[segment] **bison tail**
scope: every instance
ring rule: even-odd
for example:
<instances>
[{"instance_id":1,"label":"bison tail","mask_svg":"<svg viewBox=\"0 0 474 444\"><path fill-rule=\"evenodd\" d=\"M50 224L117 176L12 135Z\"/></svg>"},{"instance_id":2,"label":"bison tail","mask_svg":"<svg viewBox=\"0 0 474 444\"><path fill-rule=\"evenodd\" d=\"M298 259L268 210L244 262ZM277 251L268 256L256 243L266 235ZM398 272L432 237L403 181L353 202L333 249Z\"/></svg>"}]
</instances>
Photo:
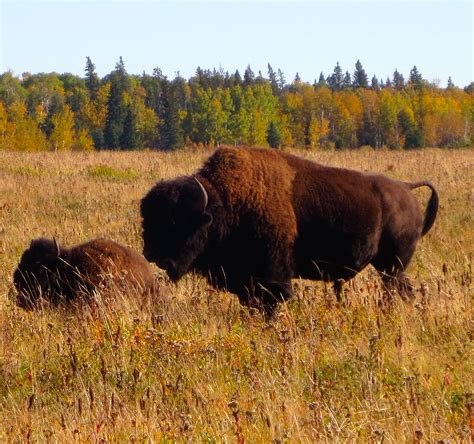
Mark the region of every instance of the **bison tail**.
<instances>
[{"instance_id":1,"label":"bison tail","mask_svg":"<svg viewBox=\"0 0 474 444\"><path fill-rule=\"evenodd\" d=\"M410 183L409 185L410 189L418 188L422 186L426 186L430 188L432 192L430 199L426 208L423 224L422 233L423 237L432 227L435 221L439 205L439 199L438 194L432 183L428 181L419 181L421 182Z\"/></svg>"}]
</instances>

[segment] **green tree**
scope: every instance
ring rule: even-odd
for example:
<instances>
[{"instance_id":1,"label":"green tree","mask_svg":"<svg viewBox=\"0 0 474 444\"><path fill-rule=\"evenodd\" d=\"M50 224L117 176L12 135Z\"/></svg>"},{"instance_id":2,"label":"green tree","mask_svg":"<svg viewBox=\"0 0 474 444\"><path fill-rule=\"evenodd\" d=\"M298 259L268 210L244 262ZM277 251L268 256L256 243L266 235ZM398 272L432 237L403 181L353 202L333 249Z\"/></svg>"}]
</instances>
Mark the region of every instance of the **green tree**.
<instances>
[{"instance_id":1,"label":"green tree","mask_svg":"<svg viewBox=\"0 0 474 444\"><path fill-rule=\"evenodd\" d=\"M89 93L90 98L95 101L100 85L100 80L95 70L95 66L92 62L89 56L86 57L85 80L85 84Z\"/></svg>"},{"instance_id":2,"label":"green tree","mask_svg":"<svg viewBox=\"0 0 474 444\"><path fill-rule=\"evenodd\" d=\"M410 85L416 89L418 89L422 88L423 84L423 79L421 73L420 73L415 65L411 70L410 72L409 79L409 85Z\"/></svg>"},{"instance_id":3,"label":"green tree","mask_svg":"<svg viewBox=\"0 0 474 444\"><path fill-rule=\"evenodd\" d=\"M268 128L267 139L268 144L273 148L280 148L282 143L282 136L280 130L277 125L274 121L271 121Z\"/></svg>"},{"instance_id":4,"label":"green tree","mask_svg":"<svg viewBox=\"0 0 474 444\"><path fill-rule=\"evenodd\" d=\"M398 91L402 91L404 89L405 85L405 81L404 77L401 73L400 74L396 68L393 74L393 79L392 83L394 88Z\"/></svg>"},{"instance_id":5,"label":"green tree","mask_svg":"<svg viewBox=\"0 0 474 444\"><path fill-rule=\"evenodd\" d=\"M330 88L334 91L338 91L342 89L343 87L343 80L344 80L341 67L340 68L339 62L337 62L332 75L328 77L328 78L327 82Z\"/></svg>"},{"instance_id":6,"label":"green tree","mask_svg":"<svg viewBox=\"0 0 474 444\"><path fill-rule=\"evenodd\" d=\"M165 83L163 86L163 115L161 119L160 132L160 148L167 150L173 150L181 148L184 146L184 139L180 111L178 104L178 99L176 91L173 84L169 83Z\"/></svg>"},{"instance_id":7,"label":"green tree","mask_svg":"<svg viewBox=\"0 0 474 444\"><path fill-rule=\"evenodd\" d=\"M354 88L368 88L368 77L360 61L361 60L357 60L355 67L356 68L353 75L353 84Z\"/></svg>"},{"instance_id":8,"label":"green tree","mask_svg":"<svg viewBox=\"0 0 474 444\"><path fill-rule=\"evenodd\" d=\"M248 65L244 73L244 86L250 86L254 84L255 80L255 75L250 66L251 65Z\"/></svg>"},{"instance_id":9,"label":"green tree","mask_svg":"<svg viewBox=\"0 0 474 444\"><path fill-rule=\"evenodd\" d=\"M125 98L125 94L129 91L130 85L130 81L121 56L119 62L116 64L115 69L110 75L110 92L108 100L107 113L104 132L104 140L106 148L115 149L119 149L121 145L121 139L124 128L124 123L127 116L127 104Z\"/></svg>"}]
</instances>

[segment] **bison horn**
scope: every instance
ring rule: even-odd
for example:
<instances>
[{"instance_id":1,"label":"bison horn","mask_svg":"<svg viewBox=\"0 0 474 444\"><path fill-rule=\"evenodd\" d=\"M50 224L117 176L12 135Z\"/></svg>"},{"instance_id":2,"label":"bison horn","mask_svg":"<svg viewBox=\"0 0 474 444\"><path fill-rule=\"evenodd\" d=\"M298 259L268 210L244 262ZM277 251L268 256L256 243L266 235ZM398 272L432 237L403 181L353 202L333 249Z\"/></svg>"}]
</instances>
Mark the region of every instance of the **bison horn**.
<instances>
[{"instance_id":1,"label":"bison horn","mask_svg":"<svg viewBox=\"0 0 474 444\"><path fill-rule=\"evenodd\" d=\"M60 247L58 242L56 238L54 237L53 236L53 241L56 251L57 257L61 256L60 255Z\"/></svg>"},{"instance_id":2,"label":"bison horn","mask_svg":"<svg viewBox=\"0 0 474 444\"><path fill-rule=\"evenodd\" d=\"M194 178L195 182L196 181L203 193L204 201L203 209L206 209L208 202L208 194L206 190L200 181L195 177Z\"/></svg>"}]
</instances>

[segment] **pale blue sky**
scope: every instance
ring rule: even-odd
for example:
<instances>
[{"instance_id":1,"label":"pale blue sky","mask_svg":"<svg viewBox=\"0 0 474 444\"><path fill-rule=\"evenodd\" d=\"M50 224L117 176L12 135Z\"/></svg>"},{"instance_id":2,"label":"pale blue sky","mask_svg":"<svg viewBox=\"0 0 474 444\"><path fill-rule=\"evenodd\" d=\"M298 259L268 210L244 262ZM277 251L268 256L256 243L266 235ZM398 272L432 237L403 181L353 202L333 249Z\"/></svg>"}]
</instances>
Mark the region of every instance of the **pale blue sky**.
<instances>
[{"instance_id":1,"label":"pale blue sky","mask_svg":"<svg viewBox=\"0 0 474 444\"><path fill-rule=\"evenodd\" d=\"M356 60L360 59L367 73L384 79L397 68L406 78L415 64L424 77L431 81L438 79L444 87L449 75L457 86L465 86L473 80L473 13L471 0L365 1L276 1L256 0L247 2L227 0L215 1L177 1L143 0L134 2L117 0L83 1L0 0L1 32L0 71L12 70L17 76L24 72L70 72L83 76L86 56L90 56L100 76L110 73L121 55L129 73L150 73L157 66L171 78L178 70L186 79L193 75L197 66L243 72L249 63L256 74L260 69L266 77L268 61L276 71L280 67L290 82L298 71L303 80L312 83L322 70L326 76L331 73L337 61L352 74Z\"/></svg>"}]
</instances>

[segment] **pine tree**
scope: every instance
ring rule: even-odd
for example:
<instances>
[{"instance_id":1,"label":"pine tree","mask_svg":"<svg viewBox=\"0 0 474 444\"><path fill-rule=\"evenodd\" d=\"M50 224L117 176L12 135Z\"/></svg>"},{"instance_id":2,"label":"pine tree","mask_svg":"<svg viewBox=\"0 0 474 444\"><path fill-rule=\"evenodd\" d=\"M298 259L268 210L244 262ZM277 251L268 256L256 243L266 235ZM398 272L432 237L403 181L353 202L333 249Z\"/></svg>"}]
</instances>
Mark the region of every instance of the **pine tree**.
<instances>
[{"instance_id":1,"label":"pine tree","mask_svg":"<svg viewBox=\"0 0 474 444\"><path fill-rule=\"evenodd\" d=\"M281 133L278 127L274 121L271 121L269 125L269 126L267 134L267 141L270 146L270 147L275 148L281 148L280 147L282 143L282 138Z\"/></svg>"},{"instance_id":2,"label":"pine tree","mask_svg":"<svg viewBox=\"0 0 474 444\"><path fill-rule=\"evenodd\" d=\"M286 80L284 74L281 69L278 69L278 84L280 92L281 90L282 92L286 85Z\"/></svg>"},{"instance_id":3,"label":"pine tree","mask_svg":"<svg viewBox=\"0 0 474 444\"><path fill-rule=\"evenodd\" d=\"M342 70L339 64L339 62L337 62L332 75L328 77L327 81L329 86L333 91L336 90L341 90L343 86L343 77Z\"/></svg>"},{"instance_id":4,"label":"pine tree","mask_svg":"<svg viewBox=\"0 0 474 444\"><path fill-rule=\"evenodd\" d=\"M359 59L356 63L355 66L356 68L354 72L353 79L353 84L354 88L368 88L368 77Z\"/></svg>"},{"instance_id":5,"label":"pine tree","mask_svg":"<svg viewBox=\"0 0 474 444\"><path fill-rule=\"evenodd\" d=\"M393 86L396 90L401 91L405 86L405 80L402 74L398 72L398 71L396 68L393 74Z\"/></svg>"},{"instance_id":6,"label":"pine tree","mask_svg":"<svg viewBox=\"0 0 474 444\"><path fill-rule=\"evenodd\" d=\"M242 83L242 78L240 74L238 68L233 75L234 79L234 84L237 85L241 85Z\"/></svg>"},{"instance_id":7,"label":"pine tree","mask_svg":"<svg viewBox=\"0 0 474 444\"><path fill-rule=\"evenodd\" d=\"M342 85L342 89L346 90L351 88L352 86L351 76L349 72L347 70L346 73L345 73Z\"/></svg>"},{"instance_id":8,"label":"pine tree","mask_svg":"<svg viewBox=\"0 0 474 444\"><path fill-rule=\"evenodd\" d=\"M104 132L105 146L111 149L116 149L120 148L120 142L123 131L124 122L127 115L127 107L124 96L129 89L129 79L121 56L119 61L116 65L115 69L110 76L110 91L108 103L108 110Z\"/></svg>"},{"instance_id":9,"label":"pine tree","mask_svg":"<svg viewBox=\"0 0 474 444\"><path fill-rule=\"evenodd\" d=\"M137 130L136 117L131 105L130 103L127 107L127 111L123 126L123 132L120 138L120 146L125 149L135 149L140 148L139 138Z\"/></svg>"},{"instance_id":10,"label":"pine tree","mask_svg":"<svg viewBox=\"0 0 474 444\"><path fill-rule=\"evenodd\" d=\"M322 71L319 76L318 83L317 81L317 86L327 86L326 78L325 77Z\"/></svg>"},{"instance_id":11,"label":"pine tree","mask_svg":"<svg viewBox=\"0 0 474 444\"><path fill-rule=\"evenodd\" d=\"M251 65L248 65L244 73L244 85L246 86L250 86L254 84L255 82L255 75L250 66Z\"/></svg>"},{"instance_id":12,"label":"pine tree","mask_svg":"<svg viewBox=\"0 0 474 444\"><path fill-rule=\"evenodd\" d=\"M90 57L86 57L85 79L85 83L87 88L89 92L89 95L92 100L95 100L100 86L100 81L98 76L95 71L95 66L91 61Z\"/></svg>"},{"instance_id":13,"label":"pine tree","mask_svg":"<svg viewBox=\"0 0 474 444\"><path fill-rule=\"evenodd\" d=\"M371 84L371 89L375 91L379 91L380 89L379 81L378 80L376 76L375 75L372 77Z\"/></svg>"},{"instance_id":14,"label":"pine tree","mask_svg":"<svg viewBox=\"0 0 474 444\"><path fill-rule=\"evenodd\" d=\"M273 94L278 96L280 92L276 74L270 64L268 62L268 75Z\"/></svg>"},{"instance_id":15,"label":"pine tree","mask_svg":"<svg viewBox=\"0 0 474 444\"><path fill-rule=\"evenodd\" d=\"M160 134L160 147L165 150L175 150L184 146L183 130L182 130L178 104L176 93L172 84L168 83L164 85L163 94L163 105L164 111Z\"/></svg>"},{"instance_id":16,"label":"pine tree","mask_svg":"<svg viewBox=\"0 0 474 444\"><path fill-rule=\"evenodd\" d=\"M455 88L455 86L453 82L452 81L451 76L449 76L447 83L447 88L450 89Z\"/></svg>"},{"instance_id":17,"label":"pine tree","mask_svg":"<svg viewBox=\"0 0 474 444\"><path fill-rule=\"evenodd\" d=\"M423 79L421 73L420 73L415 65L410 72L409 80L409 84L413 86L416 89L420 89L423 85Z\"/></svg>"}]
</instances>

